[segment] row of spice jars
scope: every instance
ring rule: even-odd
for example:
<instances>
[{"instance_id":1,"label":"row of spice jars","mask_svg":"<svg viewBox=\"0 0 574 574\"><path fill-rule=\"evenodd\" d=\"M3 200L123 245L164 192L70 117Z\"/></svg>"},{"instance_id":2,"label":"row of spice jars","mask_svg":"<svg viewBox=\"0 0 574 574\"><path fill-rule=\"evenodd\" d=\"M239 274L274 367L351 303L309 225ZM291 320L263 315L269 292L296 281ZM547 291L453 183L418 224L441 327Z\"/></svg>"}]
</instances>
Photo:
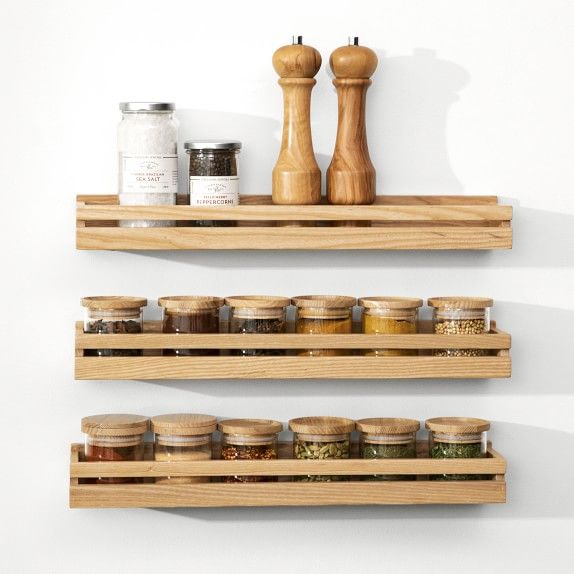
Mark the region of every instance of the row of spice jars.
<instances>
[{"instance_id":1,"label":"row of spice jars","mask_svg":"<svg viewBox=\"0 0 574 574\"><path fill-rule=\"evenodd\" d=\"M256 295L221 298L206 296L172 296L159 298L158 303L163 310L163 333L220 333L220 309L225 303L230 309L229 333L278 334L287 332L286 310L291 305L296 306L295 332L301 334L348 334L353 332L353 309L357 302L355 297L311 295L292 298ZM98 334L127 333L139 333L143 331L143 309L147 304L146 298L97 296L81 299L85 309L84 332ZM437 297L427 300L433 311L433 328L435 333L445 335L480 334L490 332L490 308L493 304L492 299L473 297ZM423 303L421 299L400 297L366 297L358 300L362 313L362 332L366 334L386 335L391 334L410 334L418 332L418 312ZM481 349L435 349L432 353L438 356L483 356L489 351ZM374 356L400 356L417 355L416 349L383 349L363 349L362 354ZM302 349L297 354L312 356L331 356L348 354L352 351L341 349ZM163 354L184 356L217 354L218 350L167 349ZM283 349L239 349L233 353L245 356L285 354ZM100 356L137 356L141 351L129 349L117 350L93 350L88 353Z\"/></svg>"},{"instance_id":2,"label":"row of spice jars","mask_svg":"<svg viewBox=\"0 0 574 574\"><path fill-rule=\"evenodd\" d=\"M155 434L154 459L162 462L211 460L214 451L212 441L213 433L218 429L222 433L220 458L224 460L270 460L279 458L278 435L284 429L281 422L264 419L231 419L218 422L215 416L196 414L174 414L157 416L150 419L139 415L117 414L88 416L82 419L81 429L86 434L85 447L85 458L87 462L144 460L144 435L149 429ZM293 458L308 460L347 459L351 457L351 434L355 429L360 432L359 458L370 459L417 458L417 433L421 426L418 420L399 418L372 418L355 421L346 418L321 416L297 418L289 421L289 429L294 432L293 447ZM491 424L483 419L452 417L428 419L425 424L429 432L429 458L485 458L487 450L487 432ZM156 479L157 482L182 483L186 484L207 482L211 479L206 476L167 476ZM273 476L223 476L223 482L255 482L272 481ZM347 477L326 475L305 475L293 477L298 481L331 481L347 479ZM431 475L431 479L448 480L473 480L481 476L464 474ZM408 480L413 478L407 475L372 475L368 480ZM111 478L103 477L96 480L100 483L116 483L135 482L132 478Z\"/></svg>"}]
</instances>

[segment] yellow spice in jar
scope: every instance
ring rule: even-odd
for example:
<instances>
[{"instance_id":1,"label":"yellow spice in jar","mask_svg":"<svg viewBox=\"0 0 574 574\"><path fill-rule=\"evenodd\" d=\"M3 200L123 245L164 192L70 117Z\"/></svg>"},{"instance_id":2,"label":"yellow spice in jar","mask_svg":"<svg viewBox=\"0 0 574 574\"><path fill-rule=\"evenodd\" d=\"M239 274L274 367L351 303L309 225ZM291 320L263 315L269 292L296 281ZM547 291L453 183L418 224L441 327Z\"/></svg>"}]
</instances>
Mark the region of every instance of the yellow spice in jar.
<instances>
[{"instance_id":1,"label":"yellow spice in jar","mask_svg":"<svg viewBox=\"0 0 574 574\"><path fill-rule=\"evenodd\" d=\"M212 458L210 452L200 451L193 451L167 452L164 450L160 451L156 451L154 457L157 462L189 462L194 461L209 460ZM169 477L157 477L155 481L157 483L182 484L191 484L206 483L210 481L210 477L200 477L196 476L192 477Z\"/></svg>"},{"instance_id":2,"label":"yellow spice in jar","mask_svg":"<svg viewBox=\"0 0 574 574\"><path fill-rule=\"evenodd\" d=\"M411 320L401 320L364 313L362 320L364 334L412 334L417 332L417 327L415 322ZM412 356L417 354L417 350L413 349L371 349L363 351L363 354L369 356Z\"/></svg>"},{"instance_id":3,"label":"yellow spice in jar","mask_svg":"<svg viewBox=\"0 0 574 574\"><path fill-rule=\"evenodd\" d=\"M348 334L352 333L352 319L350 315L343 318L336 317L332 318L328 317L322 318L317 317L299 318L296 324L296 332L299 334ZM338 356L351 354L349 350L339 349L311 349L309 350L303 350L298 352L299 355L318 356Z\"/></svg>"}]
</instances>

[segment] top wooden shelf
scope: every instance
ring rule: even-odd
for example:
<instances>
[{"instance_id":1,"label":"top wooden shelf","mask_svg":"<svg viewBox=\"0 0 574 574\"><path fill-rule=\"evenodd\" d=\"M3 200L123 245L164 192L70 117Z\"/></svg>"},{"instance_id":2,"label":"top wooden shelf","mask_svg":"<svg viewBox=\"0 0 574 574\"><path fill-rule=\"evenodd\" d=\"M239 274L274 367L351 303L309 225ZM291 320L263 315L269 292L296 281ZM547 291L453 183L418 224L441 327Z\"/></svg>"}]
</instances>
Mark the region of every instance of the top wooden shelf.
<instances>
[{"instance_id":1,"label":"top wooden shelf","mask_svg":"<svg viewBox=\"0 0 574 574\"><path fill-rule=\"evenodd\" d=\"M348 206L323 204L307 206L273 205L270 196L241 196L240 206L217 209L185 205L167 206L120 206L116 195L78 195L77 200L76 246L83 250L411 250L461 250L510 249L512 245L512 207L499 204L496 196L379 196L374 205ZM119 227L119 220L177 221L176 227ZM198 221L232 222L230 226L210 227L191 226ZM184 195L177 203L185 202Z\"/></svg>"}]
</instances>

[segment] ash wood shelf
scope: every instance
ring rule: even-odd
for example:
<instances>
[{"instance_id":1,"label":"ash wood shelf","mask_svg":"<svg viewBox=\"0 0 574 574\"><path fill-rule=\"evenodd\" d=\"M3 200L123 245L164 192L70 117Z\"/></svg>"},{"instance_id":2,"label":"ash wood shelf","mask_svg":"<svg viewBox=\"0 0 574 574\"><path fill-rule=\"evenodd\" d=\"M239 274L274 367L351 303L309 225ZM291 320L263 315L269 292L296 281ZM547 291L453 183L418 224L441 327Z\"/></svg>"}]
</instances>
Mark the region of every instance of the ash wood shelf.
<instances>
[{"instance_id":1,"label":"ash wood shelf","mask_svg":"<svg viewBox=\"0 0 574 574\"><path fill-rule=\"evenodd\" d=\"M81 380L103 380L222 379L410 379L436 378L479 379L511 377L510 335L497 329L494 323L491 332L483 335L437 335L429 332L430 322L421 321L419 325L422 332L417 334L381 335L300 335L291 333L279 335L233 334L226 333L193 335L161 334L161 321L153 321L144 323L144 332L140 334L116 335L102 335L84 334L81 321L76 324L75 378ZM295 355L246 357L226 355L178 357L162 356L162 349L206 349L278 349L345 349L349 350L381 348L416 349L420 353L416 356L376 357L355 355L327 357L312 357ZM477 357L449 357L431 356L431 349L488 349L492 355ZM143 355L132 357L101 357L85 356L85 351L91 349L143 349Z\"/></svg>"},{"instance_id":2,"label":"ash wood shelf","mask_svg":"<svg viewBox=\"0 0 574 574\"><path fill-rule=\"evenodd\" d=\"M226 461L220 460L185 462L154 462L149 443L146 452L146 460L141 462L84 462L84 446L74 443L71 448L70 481L70 507L75 508L154 507L320 506L325 505L385 505L506 503L506 460L489 446L487 458L481 459L438 460L425 458L411 459L366 460L360 459L310 461L290 459L291 442L280 445L280 459L271 461ZM154 477L174 476L216 477L244 475L278 477L278 482L240 483L213 482L194 484L178 484L154 483ZM291 482L291 476L321 474L351 476L353 480L338 482ZM484 479L460 481L429 481L429 475L446 473L485 475ZM407 481L364 481L360 477L375 474L410 474L417 480ZM127 484L94 484L91 480L98 477L119 478L136 477L142 479L141 483ZM428 457L427 442L419 442L419 457Z\"/></svg>"},{"instance_id":3,"label":"ash wood shelf","mask_svg":"<svg viewBox=\"0 0 574 574\"><path fill-rule=\"evenodd\" d=\"M240 206L218 209L185 205L167 206L118 206L118 195L78 195L77 200L76 247L83 250L357 250L411 250L510 249L512 245L512 207L498 204L497 196L378 196L374 205L273 205L270 196L242 196ZM127 228L118 226L118 221L131 219L188 221L215 220L236 222L232 227L203 227ZM311 226L291 226L293 221L310 222ZM353 226L337 225L346 222L361 224Z\"/></svg>"}]
</instances>

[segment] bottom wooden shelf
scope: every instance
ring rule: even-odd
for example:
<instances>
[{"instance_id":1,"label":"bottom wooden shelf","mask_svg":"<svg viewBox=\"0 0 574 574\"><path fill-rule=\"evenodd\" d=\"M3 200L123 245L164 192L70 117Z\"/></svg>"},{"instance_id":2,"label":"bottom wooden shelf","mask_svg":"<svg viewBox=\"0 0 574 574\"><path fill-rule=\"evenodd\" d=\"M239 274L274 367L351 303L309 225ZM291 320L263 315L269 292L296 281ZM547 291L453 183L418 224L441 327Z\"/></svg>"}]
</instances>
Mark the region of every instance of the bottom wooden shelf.
<instances>
[{"instance_id":1,"label":"bottom wooden shelf","mask_svg":"<svg viewBox=\"0 0 574 574\"><path fill-rule=\"evenodd\" d=\"M70 481L70 508L171 507L251 507L284 506L456 504L506 503L506 460L490 447L486 459L449 459L441 460L425 458L405 459L369 460L358 459L309 461L285 458L269 461L228 461L218 460L187 462L158 462L151 460L151 448L147 449L147 460L140 462L84 462L83 445L73 444L71 454ZM277 482L237 483L214 482L189 484L154 483L155 477L193 476L210 477L212 481L222 476L260 476L277 477ZM348 476L349 480L333 482L296 482L292 476L325 475ZM483 475L483 480L429 480L430 476L440 474L464 474ZM400 474L413 476L413 480L390 481L376 481L363 479L376 473L382 475ZM119 478L138 477L142 482L117 484L93 484L96 477ZM420 442L419 457L427 456L426 443ZM281 456L288 455L290 443L281 446Z\"/></svg>"}]
</instances>

